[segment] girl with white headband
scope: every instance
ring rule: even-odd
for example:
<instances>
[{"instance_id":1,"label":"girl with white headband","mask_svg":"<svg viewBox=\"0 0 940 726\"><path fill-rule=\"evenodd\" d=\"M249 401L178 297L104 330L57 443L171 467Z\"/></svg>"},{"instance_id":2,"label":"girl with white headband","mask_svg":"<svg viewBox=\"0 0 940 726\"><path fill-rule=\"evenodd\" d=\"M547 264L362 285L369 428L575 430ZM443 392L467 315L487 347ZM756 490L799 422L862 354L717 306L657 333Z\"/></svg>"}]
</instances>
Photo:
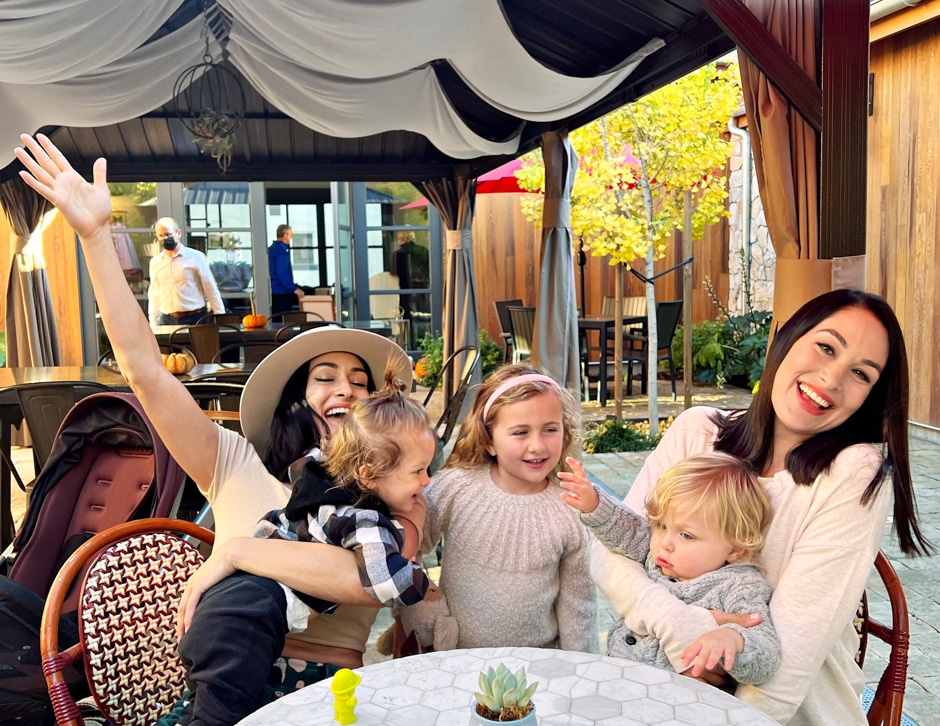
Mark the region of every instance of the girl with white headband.
<instances>
[{"instance_id":1,"label":"girl with white headband","mask_svg":"<svg viewBox=\"0 0 940 726\"><path fill-rule=\"evenodd\" d=\"M507 365L494 372L482 386L445 467L436 474L426 492L429 509L422 550L429 551L444 537L444 552L440 585L459 628L458 648L509 646L556 647L567 650L595 652L597 648L595 591L589 576L587 535L568 506L561 501L557 474L564 456L572 454L580 439L580 410L572 394L530 365Z\"/></svg>"}]
</instances>

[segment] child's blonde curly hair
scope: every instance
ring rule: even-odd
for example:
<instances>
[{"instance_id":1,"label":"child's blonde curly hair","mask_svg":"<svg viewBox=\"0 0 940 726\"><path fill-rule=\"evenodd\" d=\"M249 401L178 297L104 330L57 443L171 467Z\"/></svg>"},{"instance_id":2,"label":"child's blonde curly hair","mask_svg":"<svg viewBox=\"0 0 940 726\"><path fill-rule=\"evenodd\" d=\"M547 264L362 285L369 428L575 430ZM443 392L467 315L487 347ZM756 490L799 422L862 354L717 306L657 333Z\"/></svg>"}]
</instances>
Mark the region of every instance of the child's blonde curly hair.
<instances>
[{"instance_id":1,"label":"child's blonde curly hair","mask_svg":"<svg viewBox=\"0 0 940 726\"><path fill-rule=\"evenodd\" d=\"M325 467L338 487L360 490L363 494L371 492L362 481L387 476L395 470L407 446L419 432L426 431L433 435L430 418L423 406L408 395L405 384L396 377L394 368L388 367L384 375L384 387L370 396L356 401L346 414L341 424L330 440L326 455Z\"/></svg>"},{"instance_id":2,"label":"child's blonde curly hair","mask_svg":"<svg viewBox=\"0 0 940 726\"><path fill-rule=\"evenodd\" d=\"M544 381L528 380L506 390L494 400L489 401L499 387L511 379L531 374L546 375L544 371L531 364L507 364L494 371L480 387L468 416L461 426L456 443L444 467L471 468L496 460L486 449L492 445L492 426L503 407L549 391L558 397L562 408L563 449L560 459L550 474L553 479L562 467L567 456L574 456L580 444L581 434L581 412L580 407L571 392L557 384Z\"/></svg>"},{"instance_id":3,"label":"child's blonde curly hair","mask_svg":"<svg viewBox=\"0 0 940 726\"><path fill-rule=\"evenodd\" d=\"M724 453L712 452L691 457L675 465L662 474L646 501L648 522L652 528L660 524L669 511L679 508L698 517L730 546L744 551L741 561L752 560L761 550L764 544L766 530L773 516L773 511L768 498L750 465L742 460Z\"/></svg>"}]
</instances>

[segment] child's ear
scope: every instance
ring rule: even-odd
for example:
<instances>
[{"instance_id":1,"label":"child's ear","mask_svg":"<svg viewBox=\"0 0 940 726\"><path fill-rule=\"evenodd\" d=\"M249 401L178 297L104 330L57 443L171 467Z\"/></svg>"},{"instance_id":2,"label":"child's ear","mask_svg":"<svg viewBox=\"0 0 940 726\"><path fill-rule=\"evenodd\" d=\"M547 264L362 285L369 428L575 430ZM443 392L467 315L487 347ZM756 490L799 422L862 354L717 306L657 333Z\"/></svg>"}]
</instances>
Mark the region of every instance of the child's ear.
<instances>
[{"instance_id":1,"label":"child's ear","mask_svg":"<svg viewBox=\"0 0 940 726\"><path fill-rule=\"evenodd\" d=\"M374 473L370 466L366 465L361 465L358 469L358 479L361 487L370 490L375 488Z\"/></svg>"},{"instance_id":2,"label":"child's ear","mask_svg":"<svg viewBox=\"0 0 940 726\"><path fill-rule=\"evenodd\" d=\"M727 562L730 563L743 561L747 561L749 558L749 551L743 547L733 547L727 558Z\"/></svg>"}]
</instances>

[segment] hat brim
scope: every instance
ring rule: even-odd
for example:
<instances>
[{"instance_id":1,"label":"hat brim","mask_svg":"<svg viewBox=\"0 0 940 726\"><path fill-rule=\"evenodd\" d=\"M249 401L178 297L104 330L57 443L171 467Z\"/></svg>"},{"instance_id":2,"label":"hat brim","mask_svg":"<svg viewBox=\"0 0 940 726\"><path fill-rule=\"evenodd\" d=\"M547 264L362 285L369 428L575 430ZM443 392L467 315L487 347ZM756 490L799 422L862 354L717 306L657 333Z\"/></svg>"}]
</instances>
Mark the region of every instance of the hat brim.
<instances>
[{"instance_id":1,"label":"hat brim","mask_svg":"<svg viewBox=\"0 0 940 726\"><path fill-rule=\"evenodd\" d=\"M367 366L376 385L381 385L386 367L391 366L410 391L413 377L411 360L396 343L375 333L357 329L330 326L312 329L299 334L274 350L257 365L246 383L240 399L240 422L245 436L263 458L270 446L271 426L276 408L288 379L300 366L316 357L327 353L346 352L358 356Z\"/></svg>"}]
</instances>

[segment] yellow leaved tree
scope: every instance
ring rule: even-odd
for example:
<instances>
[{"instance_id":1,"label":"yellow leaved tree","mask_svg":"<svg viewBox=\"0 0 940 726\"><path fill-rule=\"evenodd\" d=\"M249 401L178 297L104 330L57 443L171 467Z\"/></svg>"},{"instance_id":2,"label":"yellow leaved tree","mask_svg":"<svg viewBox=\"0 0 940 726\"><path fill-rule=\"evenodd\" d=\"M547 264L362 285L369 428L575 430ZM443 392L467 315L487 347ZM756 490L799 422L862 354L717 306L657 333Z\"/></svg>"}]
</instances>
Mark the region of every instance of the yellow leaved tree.
<instances>
[{"instance_id":1,"label":"yellow leaved tree","mask_svg":"<svg viewBox=\"0 0 940 726\"><path fill-rule=\"evenodd\" d=\"M593 256L608 256L610 264L627 268L638 259L644 261L647 276L652 276L653 262L663 257L674 229L683 227L685 192L692 191L692 237L701 238L705 226L727 215L724 167L732 151L726 125L740 102L739 76L735 64L712 63L569 134L580 161L571 201L572 238L580 239ZM539 151L523 157L523 168L516 173L521 187L534 192L544 188L544 167ZM651 383L655 380L658 344L655 289L650 281L646 285L649 322L648 367ZM530 219L541 220L542 195L521 196L522 208ZM649 385L651 426L659 426L655 384ZM622 361L617 359L615 375L621 376ZM616 337L622 337L618 320Z\"/></svg>"}]
</instances>

